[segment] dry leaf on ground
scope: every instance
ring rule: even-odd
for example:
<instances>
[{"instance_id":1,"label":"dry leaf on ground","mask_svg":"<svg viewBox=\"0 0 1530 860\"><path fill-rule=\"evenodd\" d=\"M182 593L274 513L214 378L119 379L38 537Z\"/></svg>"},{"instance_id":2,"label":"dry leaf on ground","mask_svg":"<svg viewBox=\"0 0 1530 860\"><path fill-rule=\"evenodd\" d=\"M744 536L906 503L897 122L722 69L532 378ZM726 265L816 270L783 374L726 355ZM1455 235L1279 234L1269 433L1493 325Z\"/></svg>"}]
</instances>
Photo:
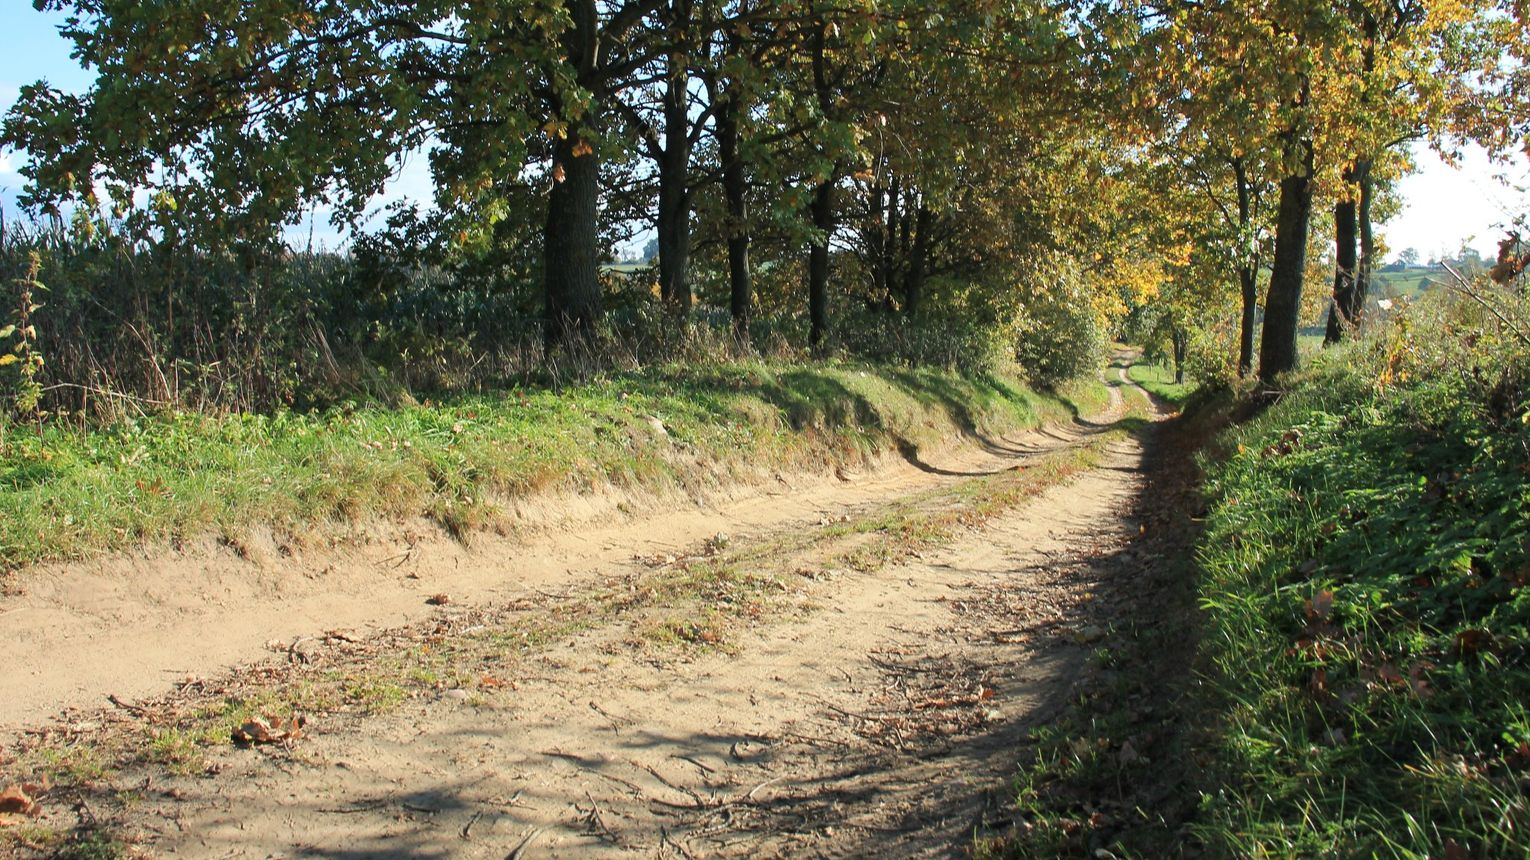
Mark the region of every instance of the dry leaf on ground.
<instances>
[{"instance_id":1,"label":"dry leaf on ground","mask_svg":"<svg viewBox=\"0 0 1530 860\"><path fill-rule=\"evenodd\" d=\"M40 805L25 791L32 786L13 785L0 792L0 813L8 813L35 816L40 813Z\"/></svg>"},{"instance_id":2,"label":"dry leaf on ground","mask_svg":"<svg viewBox=\"0 0 1530 860\"><path fill-rule=\"evenodd\" d=\"M301 715L293 717L284 724L280 718L254 718L245 722L232 733L233 742L248 745L292 742L303 737L306 719Z\"/></svg>"}]
</instances>

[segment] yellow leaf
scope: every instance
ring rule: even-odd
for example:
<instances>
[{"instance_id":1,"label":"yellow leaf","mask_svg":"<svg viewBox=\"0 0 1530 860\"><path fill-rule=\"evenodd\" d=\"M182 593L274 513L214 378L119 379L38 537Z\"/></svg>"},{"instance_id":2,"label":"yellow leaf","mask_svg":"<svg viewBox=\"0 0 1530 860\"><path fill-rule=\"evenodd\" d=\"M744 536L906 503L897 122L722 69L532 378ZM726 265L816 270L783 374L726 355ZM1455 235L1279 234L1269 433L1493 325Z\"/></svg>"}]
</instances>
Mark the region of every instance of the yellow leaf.
<instances>
[{"instance_id":1,"label":"yellow leaf","mask_svg":"<svg viewBox=\"0 0 1530 860\"><path fill-rule=\"evenodd\" d=\"M0 367L8 366L18 361L18 357L15 354L7 353L5 354L0 354Z\"/></svg>"},{"instance_id":2,"label":"yellow leaf","mask_svg":"<svg viewBox=\"0 0 1530 860\"><path fill-rule=\"evenodd\" d=\"M593 148L585 141L581 140L572 148L572 154L575 158L587 156L593 153Z\"/></svg>"},{"instance_id":3,"label":"yellow leaf","mask_svg":"<svg viewBox=\"0 0 1530 860\"><path fill-rule=\"evenodd\" d=\"M559 164L555 164L552 171L552 176L555 183L561 183L565 180L566 176L565 170L561 163Z\"/></svg>"}]
</instances>

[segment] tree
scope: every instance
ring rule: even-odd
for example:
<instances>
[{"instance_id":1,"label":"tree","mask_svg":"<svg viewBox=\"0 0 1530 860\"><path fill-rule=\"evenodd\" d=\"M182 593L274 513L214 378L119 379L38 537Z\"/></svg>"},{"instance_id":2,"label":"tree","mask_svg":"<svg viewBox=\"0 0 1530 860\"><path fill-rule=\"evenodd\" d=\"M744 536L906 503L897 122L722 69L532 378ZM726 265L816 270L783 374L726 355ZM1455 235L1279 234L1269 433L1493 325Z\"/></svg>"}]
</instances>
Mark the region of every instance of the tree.
<instances>
[{"instance_id":1,"label":"tree","mask_svg":"<svg viewBox=\"0 0 1530 860\"><path fill-rule=\"evenodd\" d=\"M279 228L315 200L334 200L336 219L353 224L408 152L429 149L441 208L476 216L463 238L488 236L509 205L505 190L536 166L546 193L543 265L547 335L552 344L589 334L601 316L598 233L602 154L610 146L605 123L611 100L649 59L650 45L630 37L660 5L660 0L465 3L448 0L339 0L321 5L275 0L247 3L233 16L220 0L143 5L125 0L43 0L43 7L71 13L63 31L98 80L84 97L68 96L39 84L27 87L8 116L0 141L30 151L28 202L48 208L72 199L91 203L98 182L125 209L140 189L157 189L166 208L173 204L180 224L207 245L257 247L275 242Z\"/></svg>"}]
</instances>

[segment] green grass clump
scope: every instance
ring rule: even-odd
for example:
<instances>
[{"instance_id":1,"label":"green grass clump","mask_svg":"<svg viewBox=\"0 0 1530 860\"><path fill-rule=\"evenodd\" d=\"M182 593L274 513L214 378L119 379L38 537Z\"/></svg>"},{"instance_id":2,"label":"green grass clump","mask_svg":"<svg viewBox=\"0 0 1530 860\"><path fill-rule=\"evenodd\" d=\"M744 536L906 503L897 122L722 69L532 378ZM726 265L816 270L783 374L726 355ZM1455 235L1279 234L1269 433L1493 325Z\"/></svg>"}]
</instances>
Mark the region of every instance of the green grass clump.
<instances>
[{"instance_id":1,"label":"green grass clump","mask_svg":"<svg viewBox=\"0 0 1530 860\"><path fill-rule=\"evenodd\" d=\"M1426 319L1407 319L1393 332L1331 355L1262 416L1224 439L1231 456L1210 468L1210 520L1201 550L1207 650L1215 691L1214 772L1197 830L1215 855L1267 857L1435 857L1522 856L1530 772L1530 464L1530 355L1490 321L1458 309Z\"/></svg>"},{"instance_id":2,"label":"green grass clump","mask_svg":"<svg viewBox=\"0 0 1530 860\"><path fill-rule=\"evenodd\" d=\"M458 537L505 523L499 504L544 491L582 492L607 485L689 491L765 468L789 469L857 462L885 450L932 444L957 432L1005 432L1066 414L1059 400L1034 394L1012 378L841 364L799 365L748 364L660 369L609 377L559 391L524 389L398 408L356 407L309 413L213 415L180 413L132 420L86 430L51 425L41 430L0 427L0 569L218 533L237 548L246 529L267 526L291 531L369 517L431 516Z\"/></svg>"}]
</instances>

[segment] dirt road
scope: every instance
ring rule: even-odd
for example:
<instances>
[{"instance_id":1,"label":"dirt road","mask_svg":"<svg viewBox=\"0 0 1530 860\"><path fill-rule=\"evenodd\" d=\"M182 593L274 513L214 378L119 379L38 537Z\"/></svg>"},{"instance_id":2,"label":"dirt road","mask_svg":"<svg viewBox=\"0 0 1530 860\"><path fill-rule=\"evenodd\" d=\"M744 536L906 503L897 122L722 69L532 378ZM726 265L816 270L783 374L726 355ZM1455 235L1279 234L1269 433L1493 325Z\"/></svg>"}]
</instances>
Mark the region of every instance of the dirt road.
<instances>
[{"instance_id":1,"label":"dirt road","mask_svg":"<svg viewBox=\"0 0 1530 860\"><path fill-rule=\"evenodd\" d=\"M113 787L58 798L37 821L58 831L97 825L141 854L209 857L866 856L960 855L1000 803L1031 732L1065 702L1116 620L1097 597L1143 567L1132 546L1142 527L1128 512L1143 490L1143 435L1108 431L1126 409L1118 387L1109 415L1016 439L979 440L930 463L915 457L900 466L587 533L582 543L551 533L528 547L405 543L405 564L376 573L399 545L361 547L350 571L332 571L323 584L290 574L279 587L211 574L202 588L224 590L224 608L197 612L190 596L167 612L135 607L155 622L139 630L128 611L98 613L60 598L79 588L64 575L7 612L6 623L86 622L78 640L60 639L0 693L0 720L13 727L117 693L115 711L77 710L21 746L19 763L45 749L78 749L101 737L149 734L149 751L100 779ZM223 708L287 711L310 705L324 712L295 742L239 748L193 735ZM284 654L261 665L230 670L270 643ZM77 672L90 654L113 655L107 666ZM165 678L194 676L169 694Z\"/></svg>"}]
</instances>

